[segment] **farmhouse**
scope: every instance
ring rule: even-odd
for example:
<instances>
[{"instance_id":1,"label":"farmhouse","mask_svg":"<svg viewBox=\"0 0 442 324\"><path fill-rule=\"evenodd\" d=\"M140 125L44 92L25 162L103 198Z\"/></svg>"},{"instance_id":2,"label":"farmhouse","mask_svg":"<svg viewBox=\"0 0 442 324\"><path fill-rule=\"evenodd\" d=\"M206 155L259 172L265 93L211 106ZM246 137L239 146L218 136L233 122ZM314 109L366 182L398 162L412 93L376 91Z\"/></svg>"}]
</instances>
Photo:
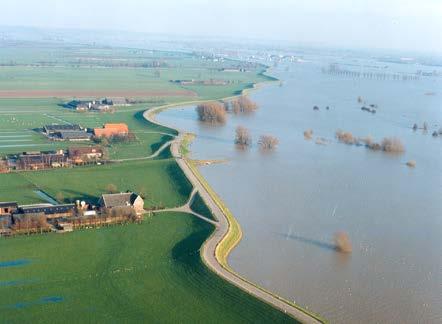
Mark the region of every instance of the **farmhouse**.
<instances>
[{"instance_id":1,"label":"farmhouse","mask_svg":"<svg viewBox=\"0 0 442 324\"><path fill-rule=\"evenodd\" d=\"M137 214L142 214L144 210L144 200L139 195L132 192L126 192L128 193L105 194L102 195L99 201L99 206L103 209L111 209L115 207L131 207L135 210Z\"/></svg>"},{"instance_id":2,"label":"farmhouse","mask_svg":"<svg viewBox=\"0 0 442 324\"><path fill-rule=\"evenodd\" d=\"M18 209L18 205L17 202L0 202L0 216L9 215L10 215Z\"/></svg>"},{"instance_id":3,"label":"farmhouse","mask_svg":"<svg viewBox=\"0 0 442 324\"><path fill-rule=\"evenodd\" d=\"M86 162L92 161L96 161L102 158L103 156L103 151L100 147L96 146L90 146L88 147L73 147L68 149L68 156L74 163L78 164L82 164Z\"/></svg>"},{"instance_id":4,"label":"farmhouse","mask_svg":"<svg viewBox=\"0 0 442 324\"><path fill-rule=\"evenodd\" d=\"M9 168L8 161L6 160L0 159L0 174L3 173L8 173L10 170L10 166Z\"/></svg>"},{"instance_id":5,"label":"farmhouse","mask_svg":"<svg viewBox=\"0 0 442 324\"><path fill-rule=\"evenodd\" d=\"M103 137L122 136L126 136L130 133L129 132L128 126L124 123L106 123L108 124L104 124L103 128L95 128L94 131L94 135L97 137Z\"/></svg>"}]
</instances>

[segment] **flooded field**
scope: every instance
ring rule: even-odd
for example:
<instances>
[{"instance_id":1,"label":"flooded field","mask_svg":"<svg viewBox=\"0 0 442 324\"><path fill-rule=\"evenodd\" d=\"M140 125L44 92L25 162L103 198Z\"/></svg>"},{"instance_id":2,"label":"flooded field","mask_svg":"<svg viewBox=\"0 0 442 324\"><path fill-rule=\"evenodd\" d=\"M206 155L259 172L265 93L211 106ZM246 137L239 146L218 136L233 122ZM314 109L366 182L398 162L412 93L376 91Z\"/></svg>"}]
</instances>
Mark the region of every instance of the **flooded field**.
<instances>
[{"instance_id":1,"label":"flooded field","mask_svg":"<svg viewBox=\"0 0 442 324\"><path fill-rule=\"evenodd\" d=\"M438 76L407 77L419 70L440 71L437 67L379 62L372 58L348 58L315 55L304 58L303 63L283 63L270 72L284 83L268 85L250 95L261 106L254 114L242 116L229 115L224 126L210 126L199 123L193 106L163 111L157 120L180 129L196 133L197 137L191 148L193 157L199 159L229 159L228 163L200 167L202 173L227 204L241 225L244 233L243 240L230 256L230 264L240 274L336 323L374 322L395 323L441 323L442 316L442 136L432 136L442 125L442 78ZM363 145L347 145L336 141L335 132L339 129L350 132L357 137L371 136L380 143L384 137L398 137L406 148L404 154L392 154L368 149ZM255 145L245 150L239 150L234 146L235 128L239 125L249 128ZM333 234L344 230L349 236L353 250L351 254L338 253L333 246ZM256 144L261 134L272 134L279 138L280 144L275 152L261 153ZM339 71L346 69L362 73L329 73L329 64L339 62ZM303 134L306 129L313 129L313 139L305 140ZM375 114L360 109L371 104L377 106ZM381 70L387 77L369 77ZM410 160L417 161L414 169L405 165ZM412 131L415 122L420 129ZM426 121L427 131L421 129Z\"/></svg>"}]
</instances>

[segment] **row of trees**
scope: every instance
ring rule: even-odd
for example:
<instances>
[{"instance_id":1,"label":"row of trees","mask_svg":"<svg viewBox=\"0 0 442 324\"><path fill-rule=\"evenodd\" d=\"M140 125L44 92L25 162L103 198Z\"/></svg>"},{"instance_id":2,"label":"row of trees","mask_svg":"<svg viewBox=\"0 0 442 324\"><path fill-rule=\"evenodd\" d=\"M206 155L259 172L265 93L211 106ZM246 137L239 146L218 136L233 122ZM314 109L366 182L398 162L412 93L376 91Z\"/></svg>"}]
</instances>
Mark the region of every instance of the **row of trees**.
<instances>
[{"instance_id":1,"label":"row of trees","mask_svg":"<svg viewBox=\"0 0 442 324\"><path fill-rule=\"evenodd\" d=\"M372 150L380 150L386 152L399 154L404 152L405 148L400 139L393 137L387 137L383 139L380 143L376 142L369 136L362 138L355 137L351 132L342 131L341 129L336 132L336 138L341 142L350 145L355 145L353 144L359 145L364 144L368 148Z\"/></svg>"},{"instance_id":2,"label":"row of trees","mask_svg":"<svg viewBox=\"0 0 442 324\"><path fill-rule=\"evenodd\" d=\"M33 214L27 214L20 217L15 218L14 223L11 227L12 230L19 232L23 232L27 233L48 231L51 226L47 223L47 219L45 214L41 213L36 214L32 213Z\"/></svg>"}]
</instances>

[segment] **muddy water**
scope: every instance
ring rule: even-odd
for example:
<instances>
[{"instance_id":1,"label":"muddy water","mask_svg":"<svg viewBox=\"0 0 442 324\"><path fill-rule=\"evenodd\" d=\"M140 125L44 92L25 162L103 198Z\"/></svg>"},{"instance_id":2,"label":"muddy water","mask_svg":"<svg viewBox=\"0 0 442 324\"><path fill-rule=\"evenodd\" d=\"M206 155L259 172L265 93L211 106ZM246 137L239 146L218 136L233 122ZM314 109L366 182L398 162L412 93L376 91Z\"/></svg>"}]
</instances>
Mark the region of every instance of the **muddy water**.
<instances>
[{"instance_id":1,"label":"muddy water","mask_svg":"<svg viewBox=\"0 0 442 324\"><path fill-rule=\"evenodd\" d=\"M288 63L272 70L272 74L284 81L283 86L267 86L253 93L252 98L259 103L260 109L251 116L230 116L227 124L220 127L203 125L197 121L194 109L180 108L162 112L158 117L159 121L199 135L192 145L193 157L207 159L229 159L229 163L202 167L201 172L226 202L242 226L244 238L231 255L229 262L236 271L267 288L337 323L369 322L374 323L441 323L442 317L442 137L434 138L430 134L442 126L442 78L428 77L415 81L381 80L324 74L320 71L329 62L343 59L314 57L302 64ZM336 142L334 134L338 127L359 136L372 135L377 141L386 136L397 136L405 144L406 152L400 156L371 151L362 146L350 146ZM255 146L245 151L238 150L233 146L234 130L238 124L249 128L256 142L260 134L270 133L281 139L277 151L264 155ZM381 63L370 59L356 59L351 62L357 66L381 66L386 71L400 72L434 69L410 65ZM338 254L333 247L333 234L339 230L348 232L354 251L349 255ZM361 111L357 96L379 106L376 115ZM420 125L428 121L429 132L412 131L411 127L415 121ZM315 136L311 141L304 140L303 131L312 128ZM317 136L324 138L328 145L314 144ZM413 169L404 165L409 160L416 160L417 166ZM320 111L313 111L313 105L320 106Z\"/></svg>"}]
</instances>

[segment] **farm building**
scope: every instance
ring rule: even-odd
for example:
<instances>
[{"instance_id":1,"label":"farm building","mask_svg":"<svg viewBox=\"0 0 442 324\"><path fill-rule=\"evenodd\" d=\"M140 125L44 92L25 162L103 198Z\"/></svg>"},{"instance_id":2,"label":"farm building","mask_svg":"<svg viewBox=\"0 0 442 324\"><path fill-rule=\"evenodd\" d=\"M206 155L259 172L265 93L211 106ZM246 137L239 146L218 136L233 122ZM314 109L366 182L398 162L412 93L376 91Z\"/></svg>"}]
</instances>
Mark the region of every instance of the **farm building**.
<instances>
[{"instance_id":1,"label":"farm building","mask_svg":"<svg viewBox=\"0 0 442 324\"><path fill-rule=\"evenodd\" d=\"M106 208L107 209L111 209L115 207L130 207L134 208L137 214L143 213L144 209L144 200L138 194L131 192L127 192L127 193L105 194L102 195L99 201L99 205L102 209Z\"/></svg>"},{"instance_id":2,"label":"farm building","mask_svg":"<svg viewBox=\"0 0 442 324\"><path fill-rule=\"evenodd\" d=\"M81 164L90 161L95 161L102 158L103 156L103 149L97 146L90 146L88 147L77 147L69 148L68 151L68 156L73 162L77 164Z\"/></svg>"},{"instance_id":3,"label":"farm building","mask_svg":"<svg viewBox=\"0 0 442 324\"><path fill-rule=\"evenodd\" d=\"M128 126L124 123L106 123L108 124L104 124L103 128L95 128L94 131L94 135L97 137L103 137L122 136L126 136L130 133L129 132Z\"/></svg>"},{"instance_id":4,"label":"farm building","mask_svg":"<svg viewBox=\"0 0 442 324\"><path fill-rule=\"evenodd\" d=\"M45 134L49 136L50 135L64 131L83 131L84 129L80 125L76 124L52 124L50 125L45 125L43 128Z\"/></svg>"},{"instance_id":5,"label":"farm building","mask_svg":"<svg viewBox=\"0 0 442 324\"><path fill-rule=\"evenodd\" d=\"M110 106L113 104L106 99L95 99L93 100L73 100L65 104L64 107L72 109L79 111L87 111L91 110L104 111L109 110Z\"/></svg>"},{"instance_id":6,"label":"farm building","mask_svg":"<svg viewBox=\"0 0 442 324\"><path fill-rule=\"evenodd\" d=\"M35 170L48 168L55 167L62 167L70 165L68 158L64 153L61 149L60 151L38 152L24 152L17 157L16 164L17 169L26 170Z\"/></svg>"},{"instance_id":7,"label":"farm building","mask_svg":"<svg viewBox=\"0 0 442 324\"><path fill-rule=\"evenodd\" d=\"M75 211L75 204L62 204L64 205L42 206L20 206L14 214L13 212L13 218L18 217L22 217L19 215L32 215L43 214L49 219L54 219L73 216Z\"/></svg>"},{"instance_id":8,"label":"farm building","mask_svg":"<svg viewBox=\"0 0 442 324\"><path fill-rule=\"evenodd\" d=\"M59 131L61 132L54 133L52 137L51 138L55 140L68 141L87 141L91 139L92 135L92 134L85 131Z\"/></svg>"},{"instance_id":9,"label":"farm building","mask_svg":"<svg viewBox=\"0 0 442 324\"><path fill-rule=\"evenodd\" d=\"M64 107L72 109L79 111L106 111L110 110L114 106L126 106L130 105L127 99L123 97L113 97L111 98L107 98L87 100L73 100L65 104L64 103Z\"/></svg>"},{"instance_id":10,"label":"farm building","mask_svg":"<svg viewBox=\"0 0 442 324\"><path fill-rule=\"evenodd\" d=\"M127 98L121 97L110 97L112 98L108 98L107 100L111 105L118 106L130 106L129 100Z\"/></svg>"}]
</instances>

